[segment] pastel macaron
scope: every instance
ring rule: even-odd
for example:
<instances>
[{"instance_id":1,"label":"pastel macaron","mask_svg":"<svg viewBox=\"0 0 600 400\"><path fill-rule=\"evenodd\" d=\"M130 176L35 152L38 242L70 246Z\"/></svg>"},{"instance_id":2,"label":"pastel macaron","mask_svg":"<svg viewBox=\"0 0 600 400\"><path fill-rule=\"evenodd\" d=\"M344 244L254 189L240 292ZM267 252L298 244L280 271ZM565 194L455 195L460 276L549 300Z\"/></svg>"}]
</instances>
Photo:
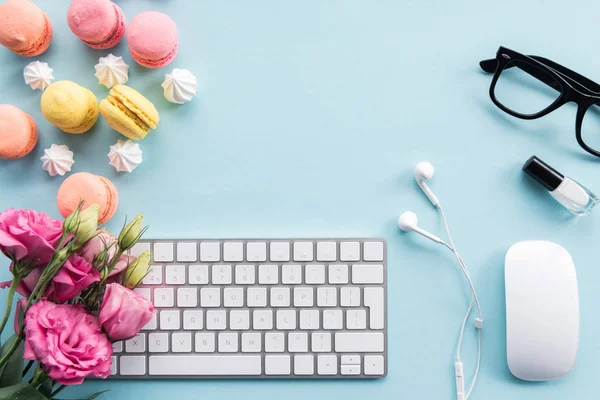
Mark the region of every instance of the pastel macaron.
<instances>
[{"instance_id":1,"label":"pastel macaron","mask_svg":"<svg viewBox=\"0 0 600 400\"><path fill-rule=\"evenodd\" d=\"M10 160L22 158L31 152L36 145L38 140L38 133L36 124L31 116L13 105L0 104L0 158Z\"/></svg>"},{"instance_id":2,"label":"pastel macaron","mask_svg":"<svg viewBox=\"0 0 600 400\"><path fill-rule=\"evenodd\" d=\"M72 32L82 41L87 45L95 49L106 49L111 48L118 44L125 34L126 28L126 20L121 8L109 0L73 0L68 10L67 17L68 24Z\"/></svg>"},{"instance_id":3,"label":"pastel macaron","mask_svg":"<svg viewBox=\"0 0 600 400\"><path fill-rule=\"evenodd\" d=\"M46 88L41 97L41 109L43 114L48 121L65 132L74 134L78 134L86 132L93 127L98 118L99 112L97 99L93 92L71 81L57 81Z\"/></svg>"},{"instance_id":4,"label":"pastel macaron","mask_svg":"<svg viewBox=\"0 0 600 400\"><path fill-rule=\"evenodd\" d=\"M27 57L32 57L37 56L45 52L51 43L53 32L52 25L47 15L38 7L28 0L8 0L0 5L0 44L19 55Z\"/></svg>"},{"instance_id":5,"label":"pastel macaron","mask_svg":"<svg viewBox=\"0 0 600 400\"><path fill-rule=\"evenodd\" d=\"M110 220L117 210L118 204L118 193L114 185L107 178L89 173L82 172L73 174L62 183L57 194L57 205L60 212L63 217L67 217L77 208L81 201L84 201L83 209L94 203L99 206L99 216L98 223L102 224Z\"/></svg>"},{"instance_id":6,"label":"pastel macaron","mask_svg":"<svg viewBox=\"0 0 600 400\"><path fill-rule=\"evenodd\" d=\"M168 15L158 12L152 11L148 11L135 16L131 21L127 30L127 40L132 57L141 65L150 68L159 68L167 65L176 57L178 49L178 34L175 22Z\"/></svg>"},{"instance_id":7,"label":"pastel macaron","mask_svg":"<svg viewBox=\"0 0 600 400\"><path fill-rule=\"evenodd\" d=\"M107 122L109 126L130 139L135 140L142 140L151 130L156 128L160 120L159 114L153 103L134 89L124 85L117 85L111 89L108 97L100 102L100 112Z\"/></svg>"}]
</instances>

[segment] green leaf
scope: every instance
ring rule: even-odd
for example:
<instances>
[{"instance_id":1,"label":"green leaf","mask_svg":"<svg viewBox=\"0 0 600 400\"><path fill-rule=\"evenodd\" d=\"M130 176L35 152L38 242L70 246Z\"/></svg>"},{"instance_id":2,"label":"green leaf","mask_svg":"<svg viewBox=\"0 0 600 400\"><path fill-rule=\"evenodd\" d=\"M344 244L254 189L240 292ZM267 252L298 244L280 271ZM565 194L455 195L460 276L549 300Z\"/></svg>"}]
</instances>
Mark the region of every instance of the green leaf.
<instances>
[{"instance_id":1,"label":"green leaf","mask_svg":"<svg viewBox=\"0 0 600 400\"><path fill-rule=\"evenodd\" d=\"M39 392L45 396L45 397L49 397L53 390L54 383L53 380L48 378L38 387Z\"/></svg>"},{"instance_id":2,"label":"green leaf","mask_svg":"<svg viewBox=\"0 0 600 400\"><path fill-rule=\"evenodd\" d=\"M3 388L0 388L0 400L47 400L47 398L37 391L34 387L27 383L20 383L20 384L7 387Z\"/></svg>"},{"instance_id":3,"label":"green leaf","mask_svg":"<svg viewBox=\"0 0 600 400\"><path fill-rule=\"evenodd\" d=\"M22 340L16 350L8 360L0 373L0 388L16 385L22 381L23 359L24 347L24 343ZM5 342L0 351L0 358L7 353L17 339L17 335L16 334L12 336Z\"/></svg>"}]
</instances>

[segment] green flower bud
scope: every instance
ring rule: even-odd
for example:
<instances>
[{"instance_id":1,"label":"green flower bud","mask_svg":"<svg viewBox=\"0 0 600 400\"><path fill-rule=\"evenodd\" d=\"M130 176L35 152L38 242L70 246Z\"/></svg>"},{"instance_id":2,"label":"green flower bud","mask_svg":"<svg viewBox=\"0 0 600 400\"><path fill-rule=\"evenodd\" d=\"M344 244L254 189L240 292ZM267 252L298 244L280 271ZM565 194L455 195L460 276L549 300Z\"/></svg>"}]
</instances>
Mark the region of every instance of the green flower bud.
<instances>
[{"instance_id":1,"label":"green flower bud","mask_svg":"<svg viewBox=\"0 0 600 400\"><path fill-rule=\"evenodd\" d=\"M63 233L65 234L69 234L75 232L79 223L80 215L80 206L78 206L65 220L63 224Z\"/></svg>"},{"instance_id":2,"label":"green flower bud","mask_svg":"<svg viewBox=\"0 0 600 400\"><path fill-rule=\"evenodd\" d=\"M125 251L130 249L137 243L144 231L142 223L143 215L139 213L131 222L124 227L119 236L118 241L118 245L121 250Z\"/></svg>"},{"instance_id":3,"label":"green flower bud","mask_svg":"<svg viewBox=\"0 0 600 400\"><path fill-rule=\"evenodd\" d=\"M137 257L137 259L130 264L125 271L122 284L129 289L133 289L141 283L144 278L147 274L149 269L150 257L150 251L145 251Z\"/></svg>"},{"instance_id":4,"label":"green flower bud","mask_svg":"<svg viewBox=\"0 0 600 400\"><path fill-rule=\"evenodd\" d=\"M93 204L79 213L79 223L75 232L75 246L78 248L82 246L92 238L96 235L98 223L99 206L97 204Z\"/></svg>"}]
</instances>

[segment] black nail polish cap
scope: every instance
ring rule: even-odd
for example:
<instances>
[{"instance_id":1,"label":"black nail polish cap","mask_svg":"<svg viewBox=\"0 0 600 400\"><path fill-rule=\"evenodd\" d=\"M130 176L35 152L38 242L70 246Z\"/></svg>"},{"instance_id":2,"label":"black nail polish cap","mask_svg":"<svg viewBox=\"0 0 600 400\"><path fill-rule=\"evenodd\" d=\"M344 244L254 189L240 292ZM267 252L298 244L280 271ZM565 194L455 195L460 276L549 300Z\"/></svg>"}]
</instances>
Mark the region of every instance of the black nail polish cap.
<instances>
[{"instance_id":1,"label":"black nail polish cap","mask_svg":"<svg viewBox=\"0 0 600 400\"><path fill-rule=\"evenodd\" d=\"M553 191L562 183L564 176L536 156L531 156L526 162L523 167L523 171L549 190L549 191Z\"/></svg>"}]
</instances>

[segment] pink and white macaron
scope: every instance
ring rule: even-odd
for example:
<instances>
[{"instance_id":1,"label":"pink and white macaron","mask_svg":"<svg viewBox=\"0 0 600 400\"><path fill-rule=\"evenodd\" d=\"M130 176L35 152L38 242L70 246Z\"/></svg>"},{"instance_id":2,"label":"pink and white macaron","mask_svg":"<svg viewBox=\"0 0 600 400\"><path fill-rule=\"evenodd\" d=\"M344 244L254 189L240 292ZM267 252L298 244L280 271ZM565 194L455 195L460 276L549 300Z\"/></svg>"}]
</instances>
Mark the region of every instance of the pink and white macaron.
<instances>
[{"instance_id":1,"label":"pink and white macaron","mask_svg":"<svg viewBox=\"0 0 600 400\"><path fill-rule=\"evenodd\" d=\"M150 68L160 68L166 66L176 57L178 49L178 34L175 22L167 15L159 12L151 11L147 11L135 16L131 21L127 30L127 40L132 57L141 65Z\"/></svg>"},{"instance_id":2,"label":"pink and white macaron","mask_svg":"<svg viewBox=\"0 0 600 400\"><path fill-rule=\"evenodd\" d=\"M106 49L111 48L118 44L125 34L126 28L126 22L125 17L121 9L114 3L109 0L74 0L69 7L67 16L68 24L72 32L87 45L95 49Z\"/></svg>"}]
</instances>

